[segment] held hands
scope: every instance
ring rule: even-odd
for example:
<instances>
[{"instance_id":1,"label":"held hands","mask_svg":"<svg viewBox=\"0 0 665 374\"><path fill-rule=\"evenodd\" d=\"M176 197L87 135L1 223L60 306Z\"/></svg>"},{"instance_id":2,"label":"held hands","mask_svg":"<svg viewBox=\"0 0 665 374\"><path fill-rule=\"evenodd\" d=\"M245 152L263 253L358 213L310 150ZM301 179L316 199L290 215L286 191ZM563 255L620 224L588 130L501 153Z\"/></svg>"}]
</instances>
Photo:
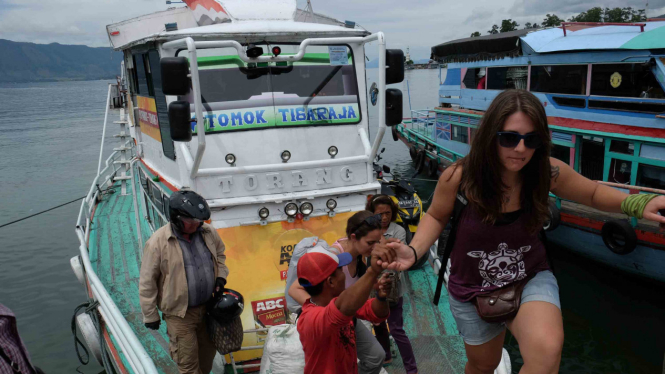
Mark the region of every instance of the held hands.
<instances>
[{"instance_id":1,"label":"held hands","mask_svg":"<svg viewBox=\"0 0 665 374\"><path fill-rule=\"evenodd\" d=\"M383 271L382 263L392 263L395 258L395 251L387 246L387 244L379 243L375 244L371 254L371 269L377 273L377 275Z\"/></svg>"},{"instance_id":2,"label":"held hands","mask_svg":"<svg viewBox=\"0 0 665 374\"><path fill-rule=\"evenodd\" d=\"M386 246L393 251L394 255L393 259L382 258L377 261L378 265L382 267L382 269L387 269L399 271L408 270L415 262L415 257L413 253L414 251L407 245L398 241L386 244Z\"/></svg>"}]
</instances>

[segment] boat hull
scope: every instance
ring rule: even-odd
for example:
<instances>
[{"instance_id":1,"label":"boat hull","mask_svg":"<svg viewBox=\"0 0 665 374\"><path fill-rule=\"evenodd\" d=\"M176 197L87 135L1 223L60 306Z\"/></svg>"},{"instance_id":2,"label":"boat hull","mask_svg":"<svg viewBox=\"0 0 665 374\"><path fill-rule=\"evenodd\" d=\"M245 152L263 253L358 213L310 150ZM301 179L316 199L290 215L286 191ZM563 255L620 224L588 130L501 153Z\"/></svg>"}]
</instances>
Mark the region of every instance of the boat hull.
<instances>
[{"instance_id":1,"label":"boat hull","mask_svg":"<svg viewBox=\"0 0 665 374\"><path fill-rule=\"evenodd\" d=\"M547 234L547 240L570 250L575 253L603 264L630 274L648 278L660 282L665 282L665 250L649 247L639 243L631 253L623 255L616 254L606 247L600 234L561 224L558 228Z\"/></svg>"}]
</instances>

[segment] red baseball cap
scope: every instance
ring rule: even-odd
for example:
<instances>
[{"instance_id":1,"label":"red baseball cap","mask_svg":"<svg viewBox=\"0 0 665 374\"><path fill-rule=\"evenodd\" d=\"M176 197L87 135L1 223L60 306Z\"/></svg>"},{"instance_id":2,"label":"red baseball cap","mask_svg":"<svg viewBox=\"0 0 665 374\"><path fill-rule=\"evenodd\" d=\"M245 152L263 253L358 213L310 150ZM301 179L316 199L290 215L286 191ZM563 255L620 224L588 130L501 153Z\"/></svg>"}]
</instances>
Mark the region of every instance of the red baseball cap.
<instances>
[{"instance_id":1,"label":"red baseball cap","mask_svg":"<svg viewBox=\"0 0 665 374\"><path fill-rule=\"evenodd\" d=\"M307 283L301 282L301 286L311 286L318 285L331 275L332 275L337 268L348 265L354 259L351 254L344 252L337 255L320 246L316 246L310 250L299 259L297 266L297 277L306 281Z\"/></svg>"}]
</instances>

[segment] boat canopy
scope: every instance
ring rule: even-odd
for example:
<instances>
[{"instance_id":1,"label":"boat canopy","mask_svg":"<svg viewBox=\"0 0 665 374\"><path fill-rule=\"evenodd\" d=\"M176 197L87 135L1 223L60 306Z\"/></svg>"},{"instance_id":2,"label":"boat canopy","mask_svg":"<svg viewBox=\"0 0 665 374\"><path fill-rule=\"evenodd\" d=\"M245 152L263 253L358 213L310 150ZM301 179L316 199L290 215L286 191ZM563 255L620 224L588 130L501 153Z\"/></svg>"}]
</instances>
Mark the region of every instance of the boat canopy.
<instances>
[{"instance_id":1,"label":"boat canopy","mask_svg":"<svg viewBox=\"0 0 665 374\"><path fill-rule=\"evenodd\" d=\"M525 29L477 37L473 37L455 40L440 44L431 48L432 54L431 59L443 62L484 60L500 58L508 56L516 56L521 53L520 46L520 38L530 32L535 31L532 29Z\"/></svg>"},{"instance_id":2,"label":"boat canopy","mask_svg":"<svg viewBox=\"0 0 665 374\"><path fill-rule=\"evenodd\" d=\"M164 42L189 37L198 40L219 40L230 39L250 43L262 41L279 42L298 42L307 38L367 36L370 32L352 23L348 25L344 22L307 10L297 9L295 0L258 0L250 2L243 0L186 0L187 7L174 8L107 25L107 33L114 49L121 50L152 42Z\"/></svg>"},{"instance_id":3,"label":"boat canopy","mask_svg":"<svg viewBox=\"0 0 665 374\"><path fill-rule=\"evenodd\" d=\"M665 49L665 21L625 24L614 24L608 25L584 23L564 23L564 26L537 30L529 29L455 40L432 47L432 59L447 62L461 62L493 59L523 55L576 51L603 50L654 50Z\"/></svg>"}]
</instances>

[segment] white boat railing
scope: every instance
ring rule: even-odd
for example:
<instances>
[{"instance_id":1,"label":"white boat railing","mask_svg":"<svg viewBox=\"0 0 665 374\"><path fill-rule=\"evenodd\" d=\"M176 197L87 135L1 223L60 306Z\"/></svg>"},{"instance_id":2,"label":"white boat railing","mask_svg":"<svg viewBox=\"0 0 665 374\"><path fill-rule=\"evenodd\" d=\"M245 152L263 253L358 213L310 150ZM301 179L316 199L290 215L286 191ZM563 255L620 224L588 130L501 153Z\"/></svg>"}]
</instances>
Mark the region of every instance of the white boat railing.
<instances>
[{"instance_id":1,"label":"white boat railing","mask_svg":"<svg viewBox=\"0 0 665 374\"><path fill-rule=\"evenodd\" d=\"M111 333L134 373L145 374L154 374L158 373L153 361L116 305L95 272L90 260L88 244L92 222L93 213L95 209L97 200L103 192L101 186L110 187L113 183L113 179L120 169L115 162L121 157L121 151L114 151L106 160L104 168L100 170L94 179L88 192L81 205L75 230L80 242L79 249L88 289L92 296L99 304L98 309L106 325ZM129 140L122 146L134 150L134 140Z\"/></svg>"}]
</instances>

